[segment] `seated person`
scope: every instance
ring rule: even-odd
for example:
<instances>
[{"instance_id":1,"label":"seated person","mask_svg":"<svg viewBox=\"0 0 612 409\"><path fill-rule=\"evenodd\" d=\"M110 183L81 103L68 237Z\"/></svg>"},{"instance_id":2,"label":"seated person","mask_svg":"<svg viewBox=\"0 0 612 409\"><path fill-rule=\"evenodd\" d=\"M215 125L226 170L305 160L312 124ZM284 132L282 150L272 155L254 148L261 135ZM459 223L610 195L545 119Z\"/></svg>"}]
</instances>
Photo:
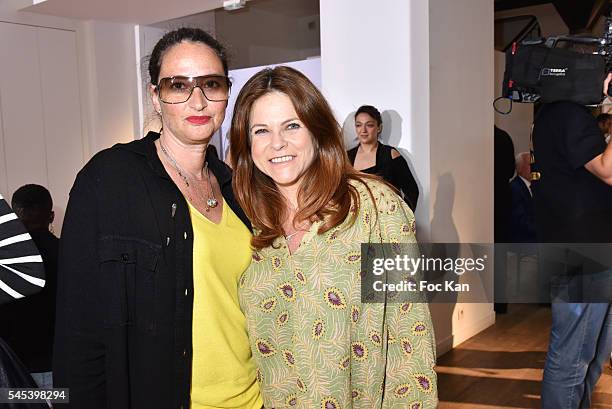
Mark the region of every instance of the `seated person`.
<instances>
[{"instance_id":1,"label":"seated person","mask_svg":"<svg viewBox=\"0 0 612 409\"><path fill-rule=\"evenodd\" d=\"M512 196L511 207L510 237L512 243L531 243L536 242L536 235L532 192L530 187L531 183L530 152L521 152L516 157L516 167L517 175L510 181L511 198Z\"/></svg>"}]
</instances>

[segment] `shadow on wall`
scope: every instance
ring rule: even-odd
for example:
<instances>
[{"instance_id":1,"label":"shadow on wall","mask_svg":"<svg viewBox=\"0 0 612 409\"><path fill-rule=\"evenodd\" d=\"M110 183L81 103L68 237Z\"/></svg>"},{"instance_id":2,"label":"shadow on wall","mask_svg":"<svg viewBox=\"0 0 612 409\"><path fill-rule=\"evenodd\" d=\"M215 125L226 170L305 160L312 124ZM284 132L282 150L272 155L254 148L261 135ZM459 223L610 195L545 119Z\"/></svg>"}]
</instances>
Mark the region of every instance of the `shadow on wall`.
<instances>
[{"instance_id":1,"label":"shadow on wall","mask_svg":"<svg viewBox=\"0 0 612 409\"><path fill-rule=\"evenodd\" d=\"M432 241L451 243L460 243L458 232L453 219L452 212L454 206L455 196L455 182L451 173L447 172L438 177L435 201L433 208L433 215L431 223L431 235Z\"/></svg>"},{"instance_id":2,"label":"shadow on wall","mask_svg":"<svg viewBox=\"0 0 612 409\"><path fill-rule=\"evenodd\" d=\"M423 187L418 174L415 170L413 157L411 151L398 147L402 138L402 124L403 120L396 110L386 110L381 112L383 127L379 139L383 144L388 145L396 149L405 159L411 172L415 179L420 193L420 201L424 196ZM345 148L347 151L358 145L357 135L355 129L355 111L351 111L347 116L343 122L342 126Z\"/></svg>"},{"instance_id":3,"label":"shadow on wall","mask_svg":"<svg viewBox=\"0 0 612 409\"><path fill-rule=\"evenodd\" d=\"M455 198L455 182L451 173L445 173L438 177L435 201L433 208L433 216L431 222L431 241L445 243L460 243L459 236L452 215ZM435 299L430 300L430 310L432 315L438 348L438 356L451 349L453 344L453 318L456 302L444 303L437 303ZM434 256L443 258L450 257L456 257L456 253L457 249L449 246L442 246L441 249L446 254L440 254L435 245L432 245L432 252Z\"/></svg>"}]
</instances>

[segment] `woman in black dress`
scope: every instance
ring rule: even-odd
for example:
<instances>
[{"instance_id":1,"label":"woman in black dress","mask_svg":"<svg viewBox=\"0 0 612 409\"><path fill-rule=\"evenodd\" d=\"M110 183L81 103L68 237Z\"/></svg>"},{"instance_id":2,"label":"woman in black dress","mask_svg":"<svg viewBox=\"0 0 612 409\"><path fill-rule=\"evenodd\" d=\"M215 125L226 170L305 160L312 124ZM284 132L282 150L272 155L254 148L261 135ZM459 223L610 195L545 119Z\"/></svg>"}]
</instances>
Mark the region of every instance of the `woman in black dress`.
<instances>
[{"instance_id":1,"label":"woman in black dress","mask_svg":"<svg viewBox=\"0 0 612 409\"><path fill-rule=\"evenodd\" d=\"M375 107L368 105L363 105L355 112L355 127L359 142L358 146L348 151L349 158L355 169L366 173L379 175L401 192L404 200L413 211L415 211L419 194L418 186L406 161L396 149L382 143L378 139L379 135L382 130L382 118L380 113Z\"/></svg>"}]
</instances>

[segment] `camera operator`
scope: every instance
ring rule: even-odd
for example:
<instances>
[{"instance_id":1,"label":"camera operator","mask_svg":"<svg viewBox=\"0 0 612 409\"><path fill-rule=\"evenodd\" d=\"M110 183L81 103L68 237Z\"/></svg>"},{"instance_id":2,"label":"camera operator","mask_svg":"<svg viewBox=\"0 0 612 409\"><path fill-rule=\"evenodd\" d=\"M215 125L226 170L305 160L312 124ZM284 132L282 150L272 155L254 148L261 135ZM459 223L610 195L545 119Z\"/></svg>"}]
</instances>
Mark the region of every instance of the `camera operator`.
<instances>
[{"instance_id":1,"label":"camera operator","mask_svg":"<svg viewBox=\"0 0 612 409\"><path fill-rule=\"evenodd\" d=\"M596 120L587 108L574 102L564 101L543 104L536 116L533 129L534 167L540 174L540 179L533 183L534 203L539 240L544 243L612 243L612 144L606 145ZM612 314L610 304L582 302L558 302L553 298L552 309L552 325L542 384L542 409L577 408L590 408L591 395L612 348ZM605 94L612 77L609 73L603 88Z\"/></svg>"}]
</instances>

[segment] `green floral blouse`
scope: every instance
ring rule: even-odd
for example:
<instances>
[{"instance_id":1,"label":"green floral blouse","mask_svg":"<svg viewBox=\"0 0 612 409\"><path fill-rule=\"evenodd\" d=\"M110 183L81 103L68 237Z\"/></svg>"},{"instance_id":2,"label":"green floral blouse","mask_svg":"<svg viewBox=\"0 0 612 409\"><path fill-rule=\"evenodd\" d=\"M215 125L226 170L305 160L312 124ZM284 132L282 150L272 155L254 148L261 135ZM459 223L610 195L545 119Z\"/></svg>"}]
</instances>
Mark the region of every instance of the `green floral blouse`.
<instances>
[{"instance_id":1,"label":"green floral blouse","mask_svg":"<svg viewBox=\"0 0 612 409\"><path fill-rule=\"evenodd\" d=\"M257 374L266 408L342 409L375 408L421 409L437 407L437 385L435 371L435 342L428 305L423 303L392 303L362 304L360 295L361 243L415 243L415 223L413 214L402 199L384 184L367 181L376 202L376 208L365 186L359 182L352 182L360 194L361 205L354 225L349 224L350 215L344 223L320 236L317 232L320 222L316 222L304 236L299 248L291 255L283 238L277 238L273 246L254 252L252 262L239 281L240 305L245 313L252 352L258 369Z\"/></svg>"}]
</instances>

